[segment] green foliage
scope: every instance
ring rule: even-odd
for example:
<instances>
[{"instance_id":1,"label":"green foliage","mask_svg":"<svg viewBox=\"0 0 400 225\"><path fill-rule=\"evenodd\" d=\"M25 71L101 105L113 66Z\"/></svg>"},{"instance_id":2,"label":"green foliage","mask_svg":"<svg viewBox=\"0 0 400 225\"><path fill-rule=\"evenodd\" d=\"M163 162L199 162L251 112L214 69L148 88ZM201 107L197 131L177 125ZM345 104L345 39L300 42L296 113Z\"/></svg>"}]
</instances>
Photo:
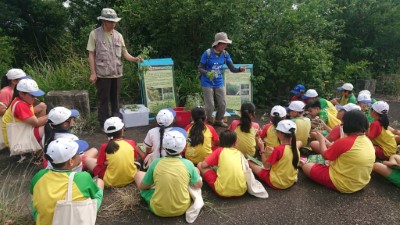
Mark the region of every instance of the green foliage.
<instances>
[{"instance_id":1,"label":"green foliage","mask_svg":"<svg viewBox=\"0 0 400 225\"><path fill-rule=\"evenodd\" d=\"M12 64L15 58L14 51L13 53L14 47L13 43L15 40L15 38L9 38L11 37L1 35L2 34L2 30L0 29L0 56L1 54L0 61L0 74L3 75L12 67Z\"/></svg>"},{"instance_id":2,"label":"green foliage","mask_svg":"<svg viewBox=\"0 0 400 225\"><path fill-rule=\"evenodd\" d=\"M197 71L193 70L184 71L182 70L176 70L174 76L175 88L176 92L178 105L183 106L187 100L187 97L191 95L195 95L202 92L200 82Z\"/></svg>"},{"instance_id":3,"label":"green foliage","mask_svg":"<svg viewBox=\"0 0 400 225\"><path fill-rule=\"evenodd\" d=\"M191 111L194 108L199 106L203 106L204 104L202 95L199 93L195 93L195 94L187 96L185 106L185 110Z\"/></svg>"}]
</instances>

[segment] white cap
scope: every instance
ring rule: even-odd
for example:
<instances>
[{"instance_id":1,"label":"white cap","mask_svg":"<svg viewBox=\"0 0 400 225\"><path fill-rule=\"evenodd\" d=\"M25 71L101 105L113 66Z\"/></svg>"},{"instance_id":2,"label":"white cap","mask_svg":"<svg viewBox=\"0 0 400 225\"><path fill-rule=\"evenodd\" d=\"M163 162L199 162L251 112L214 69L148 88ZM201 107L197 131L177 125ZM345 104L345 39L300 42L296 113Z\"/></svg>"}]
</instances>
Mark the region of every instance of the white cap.
<instances>
[{"instance_id":1,"label":"white cap","mask_svg":"<svg viewBox=\"0 0 400 225\"><path fill-rule=\"evenodd\" d=\"M387 102L383 101L378 101L373 104L372 105L372 109L378 113L379 114L387 114L389 110L389 106Z\"/></svg>"},{"instance_id":2,"label":"white cap","mask_svg":"<svg viewBox=\"0 0 400 225\"><path fill-rule=\"evenodd\" d=\"M301 101L293 101L289 104L288 109L290 110L298 112L302 112L304 111L305 103Z\"/></svg>"},{"instance_id":3,"label":"white cap","mask_svg":"<svg viewBox=\"0 0 400 225\"><path fill-rule=\"evenodd\" d=\"M342 86L337 88L337 90L341 91L345 90L348 91L352 91L353 89L353 85L350 83L344 83Z\"/></svg>"},{"instance_id":4,"label":"white cap","mask_svg":"<svg viewBox=\"0 0 400 225\"><path fill-rule=\"evenodd\" d=\"M359 92L359 96L361 94L366 94L370 96L371 96L371 94L369 90L363 90Z\"/></svg>"},{"instance_id":5,"label":"white cap","mask_svg":"<svg viewBox=\"0 0 400 225\"><path fill-rule=\"evenodd\" d=\"M357 98L358 103L359 102L366 103L371 103L372 99L371 101L371 96L364 92L365 93L362 93L360 92Z\"/></svg>"},{"instance_id":6,"label":"white cap","mask_svg":"<svg viewBox=\"0 0 400 225\"><path fill-rule=\"evenodd\" d=\"M281 120L278 124L276 128L276 130L277 130L284 133L288 134L292 133L290 131L293 127L295 130L293 131L296 131L296 125L293 121L289 120L285 119L287 120Z\"/></svg>"},{"instance_id":7,"label":"white cap","mask_svg":"<svg viewBox=\"0 0 400 225\"><path fill-rule=\"evenodd\" d=\"M185 130L181 128L173 128L169 130L164 134L162 146L169 155L177 155L182 152L186 145L186 140L187 134Z\"/></svg>"},{"instance_id":8,"label":"white cap","mask_svg":"<svg viewBox=\"0 0 400 225\"><path fill-rule=\"evenodd\" d=\"M76 117L80 114L79 113L77 110L73 109L71 110L64 107L56 107L52 109L51 109L49 113L48 114L48 118L51 122L51 124L56 125L58 125L64 122L70 118L71 117Z\"/></svg>"},{"instance_id":9,"label":"white cap","mask_svg":"<svg viewBox=\"0 0 400 225\"><path fill-rule=\"evenodd\" d=\"M271 116L274 116L275 113L278 113L279 117L283 118L284 117L287 115L287 112L285 108L279 105L274 106L271 110Z\"/></svg>"},{"instance_id":10,"label":"white cap","mask_svg":"<svg viewBox=\"0 0 400 225\"><path fill-rule=\"evenodd\" d=\"M176 115L176 113L173 109L169 108L165 108L165 109L160 110L157 115L156 118L157 123L161 126L165 126L166 127L172 124Z\"/></svg>"},{"instance_id":11,"label":"white cap","mask_svg":"<svg viewBox=\"0 0 400 225\"><path fill-rule=\"evenodd\" d=\"M104 123L104 132L107 133L112 133L116 132L120 130L124 127L124 123L122 121L119 117L109 117Z\"/></svg>"},{"instance_id":12,"label":"white cap","mask_svg":"<svg viewBox=\"0 0 400 225\"><path fill-rule=\"evenodd\" d=\"M60 164L58 163L63 163L67 161L77 154L82 152L88 148L88 144L87 142L82 140L78 140L74 141L69 139L63 138L58 138L50 143L48 146L46 154L52 159L51 163Z\"/></svg>"},{"instance_id":13,"label":"white cap","mask_svg":"<svg viewBox=\"0 0 400 225\"><path fill-rule=\"evenodd\" d=\"M318 94L316 90L314 89L308 89L302 97L304 99L313 98L318 96Z\"/></svg>"},{"instance_id":14,"label":"white cap","mask_svg":"<svg viewBox=\"0 0 400 225\"><path fill-rule=\"evenodd\" d=\"M36 97L44 95L44 93L43 91L39 89L37 84L34 80L30 79L23 79L19 82L18 83L16 89L21 92L25 92L30 94Z\"/></svg>"},{"instance_id":15,"label":"white cap","mask_svg":"<svg viewBox=\"0 0 400 225\"><path fill-rule=\"evenodd\" d=\"M8 79L8 80L12 80L26 78L27 76L25 72L21 69L14 68L9 70L8 71L6 75Z\"/></svg>"},{"instance_id":16,"label":"white cap","mask_svg":"<svg viewBox=\"0 0 400 225\"><path fill-rule=\"evenodd\" d=\"M339 105L336 106L336 108L340 110L342 109L346 111L347 112L354 110L359 110L360 112L361 108L361 107L357 105L352 103L349 103L343 106Z\"/></svg>"}]
</instances>

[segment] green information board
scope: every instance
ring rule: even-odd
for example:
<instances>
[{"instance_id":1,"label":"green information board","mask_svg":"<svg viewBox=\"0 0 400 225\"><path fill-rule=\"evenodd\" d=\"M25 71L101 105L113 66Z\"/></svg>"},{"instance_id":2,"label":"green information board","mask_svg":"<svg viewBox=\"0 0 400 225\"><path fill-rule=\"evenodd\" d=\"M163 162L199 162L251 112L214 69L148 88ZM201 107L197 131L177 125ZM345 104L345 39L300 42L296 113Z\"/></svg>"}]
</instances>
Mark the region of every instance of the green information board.
<instances>
[{"instance_id":1,"label":"green information board","mask_svg":"<svg viewBox=\"0 0 400 225\"><path fill-rule=\"evenodd\" d=\"M151 113L157 113L160 109L168 107L176 107L174 85L173 67L173 63L172 59L168 58L163 59L152 59L146 60L139 64L140 77L141 85L141 90L142 100L145 105L149 108Z\"/></svg>"},{"instance_id":2,"label":"green information board","mask_svg":"<svg viewBox=\"0 0 400 225\"><path fill-rule=\"evenodd\" d=\"M238 67L246 65L246 71L238 73L233 73L224 65L224 76L226 95L226 108L229 110L240 110L241 104L245 102L253 102L253 88L251 80L252 75L253 71L253 64L235 64L235 67Z\"/></svg>"}]
</instances>

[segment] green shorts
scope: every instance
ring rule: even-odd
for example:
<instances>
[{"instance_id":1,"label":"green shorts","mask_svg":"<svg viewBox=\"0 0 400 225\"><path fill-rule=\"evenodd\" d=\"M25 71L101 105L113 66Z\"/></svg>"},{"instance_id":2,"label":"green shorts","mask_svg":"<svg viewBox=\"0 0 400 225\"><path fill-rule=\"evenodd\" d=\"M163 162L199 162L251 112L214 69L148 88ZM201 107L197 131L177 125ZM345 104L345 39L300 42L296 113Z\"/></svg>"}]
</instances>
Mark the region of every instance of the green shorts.
<instances>
[{"instance_id":1,"label":"green shorts","mask_svg":"<svg viewBox=\"0 0 400 225\"><path fill-rule=\"evenodd\" d=\"M151 208L150 201L153 195L155 190L153 189L150 189L146 190L141 190L140 192L140 196L145 200L148 205L151 212L154 213L153 209Z\"/></svg>"},{"instance_id":2,"label":"green shorts","mask_svg":"<svg viewBox=\"0 0 400 225\"><path fill-rule=\"evenodd\" d=\"M391 174L387 177L386 177L387 179L398 187L400 187L400 170L396 169L394 169Z\"/></svg>"}]
</instances>

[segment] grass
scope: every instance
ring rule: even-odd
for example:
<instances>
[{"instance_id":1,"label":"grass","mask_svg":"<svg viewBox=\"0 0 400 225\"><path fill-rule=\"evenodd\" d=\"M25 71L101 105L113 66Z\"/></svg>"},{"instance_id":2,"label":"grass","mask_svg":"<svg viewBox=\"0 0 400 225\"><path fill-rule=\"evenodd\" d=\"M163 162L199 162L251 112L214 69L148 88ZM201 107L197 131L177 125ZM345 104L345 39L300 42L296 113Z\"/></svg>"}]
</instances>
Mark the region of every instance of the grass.
<instances>
[{"instance_id":1,"label":"grass","mask_svg":"<svg viewBox=\"0 0 400 225\"><path fill-rule=\"evenodd\" d=\"M17 164L19 165L13 166L9 165L4 169L0 172L0 176L2 181L0 187L0 224L12 225L15 224L21 225L26 224L34 224L34 222L31 214L30 203L31 198L29 192L29 184L34 172L34 167L25 166L27 167L21 171L21 164Z\"/></svg>"}]
</instances>

